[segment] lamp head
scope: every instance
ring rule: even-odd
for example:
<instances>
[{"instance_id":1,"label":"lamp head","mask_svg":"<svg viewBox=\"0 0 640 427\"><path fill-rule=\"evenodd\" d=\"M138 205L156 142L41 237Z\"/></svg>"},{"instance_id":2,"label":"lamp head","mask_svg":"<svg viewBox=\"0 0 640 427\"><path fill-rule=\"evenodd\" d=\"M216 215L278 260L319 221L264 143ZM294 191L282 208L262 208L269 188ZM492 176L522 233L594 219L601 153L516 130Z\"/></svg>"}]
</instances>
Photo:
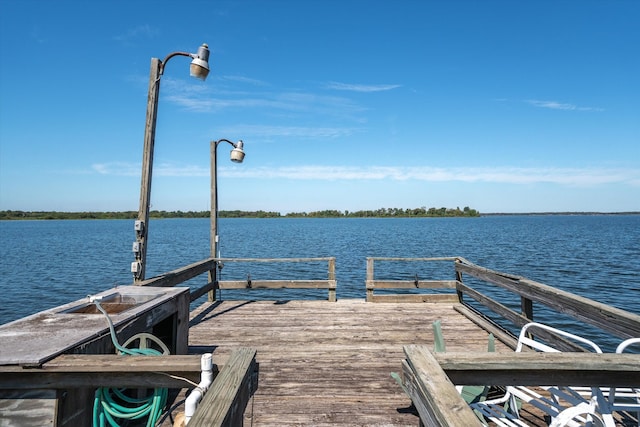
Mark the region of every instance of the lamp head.
<instances>
[{"instance_id":1,"label":"lamp head","mask_svg":"<svg viewBox=\"0 0 640 427\"><path fill-rule=\"evenodd\" d=\"M231 161L237 163L242 163L245 156L245 152L243 150L243 141L241 140L235 144L233 149L230 154Z\"/></svg>"},{"instance_id":2,"label":"lamp head","mask_svg":"<svg viewBox=\"0 0 640 427\"><path fill-rule=\"evenodd\" d=\"M203 43L198 49L196 54L191 55L193 59L190 66L190 75L204 81L207 77L209 72L209 66L208 61L210 52L206 43Z\"/></svg>"}]
</instances>

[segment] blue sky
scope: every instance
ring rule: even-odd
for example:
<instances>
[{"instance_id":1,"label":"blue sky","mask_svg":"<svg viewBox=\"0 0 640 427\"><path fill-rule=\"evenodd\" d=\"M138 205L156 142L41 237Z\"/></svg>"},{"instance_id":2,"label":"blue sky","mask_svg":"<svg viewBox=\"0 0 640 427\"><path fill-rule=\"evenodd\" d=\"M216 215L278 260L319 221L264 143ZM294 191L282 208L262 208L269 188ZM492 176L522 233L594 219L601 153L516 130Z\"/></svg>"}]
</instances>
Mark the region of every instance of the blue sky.
<instances>
[{"instance_id":1,"label":"blue sky","mask_svg":"<svg viewBox=\"0 0 640 427\"><path fill-rule=\"evenodd\" d=\"M464 1L354 0L188 1L58 1L0 0L0 210L119 211L138 209L142 150L150 60L177 51L194 52L203 41L211 47L210 74L205 83L188 77L189 58L179 57L169 60L161 84L152 193L152 210L209 210L209 140L224 138L245 141L246 161L240 165L228 162L228 144L218 149L219 208L286 212L428 207L470 207L483 212L640 211L640 1Z\"/></svg>"}]
</instances>

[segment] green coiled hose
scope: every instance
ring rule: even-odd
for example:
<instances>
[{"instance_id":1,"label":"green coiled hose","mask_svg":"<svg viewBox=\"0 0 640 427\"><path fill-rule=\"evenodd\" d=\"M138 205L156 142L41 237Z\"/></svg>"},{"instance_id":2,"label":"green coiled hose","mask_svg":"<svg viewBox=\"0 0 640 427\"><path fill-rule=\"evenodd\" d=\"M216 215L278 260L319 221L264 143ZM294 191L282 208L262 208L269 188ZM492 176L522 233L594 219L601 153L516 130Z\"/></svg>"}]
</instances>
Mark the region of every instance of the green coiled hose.
<instances>
[{"instance_id":1,"label":"green coiled hose","mask_svg":"<svg viewBox=\"0 0 640 427\"><path fill-rule=\"evenodd\" d=\"M93 427L120 427L119 420L137 420L148 416L146 427L154 427L158 421L167 402L168 388L155 388L151 395L140 398L134 398L125 394L126 389L104 388L96 389L93 411ZM93 300L96 307L104 314L108 321L113 344L121 355L162 355L160 351L150 348L137 348L129 349L122 346L118 343L114 327L109 316L97 300Z\"/></svg>"}]
</instances>

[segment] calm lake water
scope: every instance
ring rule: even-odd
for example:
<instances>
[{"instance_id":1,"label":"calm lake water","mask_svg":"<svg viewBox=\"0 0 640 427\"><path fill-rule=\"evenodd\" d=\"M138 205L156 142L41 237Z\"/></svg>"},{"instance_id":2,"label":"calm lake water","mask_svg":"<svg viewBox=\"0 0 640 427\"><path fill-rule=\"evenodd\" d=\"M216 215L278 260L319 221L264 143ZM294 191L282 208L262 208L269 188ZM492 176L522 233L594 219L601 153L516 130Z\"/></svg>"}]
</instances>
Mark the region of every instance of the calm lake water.
<instances>
[{"instance_id":1,"label":"calm lake water","mask_svg":"<svg viewBox=\"0 0 640 427\"><path fill-rule=\"evenodd\" d=\"M492 216L476 218L422 218L322 219L300 218L258 219L219 219L221 255L225 257L260 258L308 257L336 257L336 273L338 284L338 298L365 298L366 257L422 257L461 256L476 264L500 271L515 274L640 314L640 215L567 215L533 216ZM41 310L57 306L114 286L131 283L130 264L133 259L131 247L135 237L132 220L66 220L62 221L0 221L0 325ZM150 221L147 278L208 257L209 251L209 219L166 219ZM321 279L327 278L326 263L311 266L279 263L274 265L227 263L222 272L223 279ZM411 264L376 263L376 278L395 279L454 279L451 263L447 263L443 272L435 272L424 266ZM250 294L252 299L326 298L326 291L264 291ZM224 290L223 299L243 299L247 294ZM195 280L199 286L207 281L204 276Z\"/></svg>"}]
</instances>

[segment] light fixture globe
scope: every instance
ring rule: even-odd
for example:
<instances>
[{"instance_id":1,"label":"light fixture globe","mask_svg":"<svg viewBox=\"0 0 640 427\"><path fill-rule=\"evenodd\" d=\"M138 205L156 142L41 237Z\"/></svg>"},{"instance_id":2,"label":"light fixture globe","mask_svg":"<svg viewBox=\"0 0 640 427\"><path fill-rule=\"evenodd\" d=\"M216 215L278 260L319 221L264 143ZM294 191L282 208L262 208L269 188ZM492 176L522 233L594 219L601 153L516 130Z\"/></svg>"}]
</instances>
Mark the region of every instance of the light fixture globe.
<instances>
[{"instance_id":1,"label":"light fixture globe","mask_svg":"<svg viewBox=\"0 0 640 427\"><path fill-rule=\"evenodd\" d=\"M233 149L230 154L230 158L232 162L238 163L242 163L245 156L245 152L243 150L243 141L240 140L235 144Z\"/></svg>"},{"instance_id":2,"label":"light fixture globe","mask_svg":"<svg viewBox=\"0 0 640 427\"><path fill-rule=\"evenodd\" d=\"M209 63L208 65L209 53L208 44L204 44L199 47L197 53L191 55L193 59L190 65L190 75L204 81L207 77L209 73Z\"/></svg>"}]
</instances>

